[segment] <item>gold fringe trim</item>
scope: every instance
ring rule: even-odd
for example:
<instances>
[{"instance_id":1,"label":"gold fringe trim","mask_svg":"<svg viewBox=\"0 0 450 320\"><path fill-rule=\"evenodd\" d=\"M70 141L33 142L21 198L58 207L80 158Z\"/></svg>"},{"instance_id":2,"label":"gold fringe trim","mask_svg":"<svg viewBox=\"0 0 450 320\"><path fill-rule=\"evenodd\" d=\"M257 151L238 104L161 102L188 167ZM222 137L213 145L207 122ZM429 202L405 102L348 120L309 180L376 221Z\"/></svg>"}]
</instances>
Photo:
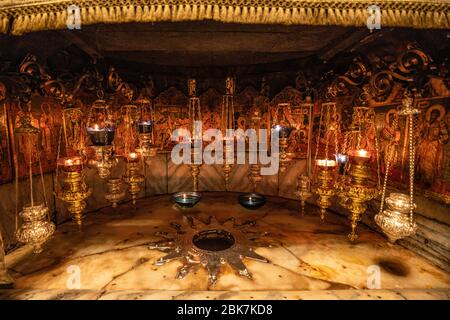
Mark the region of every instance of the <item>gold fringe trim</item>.
<instances>
[{"instance_id":1,"label":"gold fringe trim","mask_svg":"<svg viewBox=\"0 0 450 320\"><path fill-rule=\"evenodd\" d=\"M6 33L7 31L8 26L9 22L9 21L8 17L0 17L0 33Z\"/></svg>"},{"instance_id":2,"label":"gold fringe trim","mask_svg":"<svg viewBox=\"0 0 450 320\"><path fill-rule=\"evenodd\" d=\"M27 4L13 5L8 6L0 1L0 32L6 33L12 17L13 21L11 29L12 35L21 35L25 33L44 30L66 28L66 22L68 17L67 6L71 4L77 4L81 9L81 26L99 23L126 23L133 22L142 23L166 21L174 22L212 20L227 23L261 24L311 25L366 26L368 16L367 7L369 2L360 0L259 0L220 0L216 1L184 0L95 0L75 1L61 0L57 1L35 0ZM379 5L381 9L381 27L402 27L450 29L450 2L445 2L409 0L403 1L378 0L373 3Z\"/></svg>"}]
</instances>

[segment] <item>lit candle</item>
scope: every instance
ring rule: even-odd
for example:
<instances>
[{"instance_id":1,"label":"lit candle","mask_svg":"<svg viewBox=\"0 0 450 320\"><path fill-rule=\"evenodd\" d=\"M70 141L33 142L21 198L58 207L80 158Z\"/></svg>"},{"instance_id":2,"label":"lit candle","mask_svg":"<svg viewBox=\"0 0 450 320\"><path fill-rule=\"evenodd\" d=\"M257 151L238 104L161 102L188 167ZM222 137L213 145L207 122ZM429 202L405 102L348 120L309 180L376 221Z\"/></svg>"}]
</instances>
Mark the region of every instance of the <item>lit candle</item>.
<instances>
[{"instance_id":1,"label":"lit candle","mask_svg":"<svg viewBox=\"0 0 450 320\"><path fill-rule=\"evenodd\" d=\"M356 152L356 156L364 158L369 158L370 156L369 152L363 149L358 150Z\"/></svg>"},{"instance_id":2,"label":"lit candle","mask_svg":"<svg viewBox=\"0 0 450 320\"><path fill-rule=\"evenodd\" d=\"M82 161L81 157L77 156L74 156L70 157L62 158L58 160L58 164L64 167L64 171L70 172L79 171L82 169Z\"/></svg>"},{"instance_id":3,"label":"lit candle","mask_svg":"<svg viewBox=\"0 0 450 320\"><path fill-rule=\"evenodd\" d=\"M323 167L332 167L336 166L336 161L334 160L324 159L320 159L316 161L317 165Z\"/></svg>"},{"instance_id":4,"label":"lit candle","mask_svg":"<svg viewBox=\"0 0 450 320\"><path fill-rule=\"evenodd\" d=\"M138 158L138 154L135 152L131 152L128 154L128 158L131 160L134 160Z\"/></svg>"},{"instance_id":5,"label":"lit candle","mask_svg":"<svg viewBox=\"0 0 450 320\"><path fill-rule=\"evenodd\" d=\"M64 165L67 166L72 166L73 164L73 160L69 158L70 159L66 159Z\"/></svg>"}]
</instances>

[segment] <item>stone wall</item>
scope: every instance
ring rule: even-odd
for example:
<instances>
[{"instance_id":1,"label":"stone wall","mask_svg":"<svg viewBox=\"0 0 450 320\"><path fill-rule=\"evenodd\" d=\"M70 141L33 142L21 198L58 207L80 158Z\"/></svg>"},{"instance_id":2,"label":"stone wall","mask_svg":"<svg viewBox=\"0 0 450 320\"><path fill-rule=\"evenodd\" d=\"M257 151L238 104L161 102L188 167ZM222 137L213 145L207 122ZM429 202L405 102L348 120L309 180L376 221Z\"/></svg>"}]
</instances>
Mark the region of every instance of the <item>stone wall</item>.
<instances>
[{"instance_id":1,"label":"stone wall","mask_svg":"<svg viewBox=\"0 0 450 320\"><path fill-rule=\"evenodd\" d=\"M416 199L418 206L415 217L419 228L415 236L399 241L398 244L410 249L430 260L445 270L449 270L450 224L449 206L426 198L419 195ZM175 165L170 159L170 154L162 153L153 158L147 159L143 168L145 179L140 198L148 196L192 190L192 183L189 165ZM248 192L253 191L248 177L249 171L249 164L233 165L227 190L226 188L221 165L205 165L201 167L199 178L199 191L227 191ZM296 199L297 179L300 173L305 172L306 166L306 160L294 160L288 166L285 172L272 176L264 176L262 182L258 184L257 192L267 195L278 196L291 199ZM11 248L15 243L14 239L15 213L15 183L0 185L0 194L2 198L0 205L0 225L7 248ZM93 190L92 196L87 199L87 207L86 212L91 212L110 205L104 198L106 187L105 182L98 178L94 169L86 169L86 180ZM56 177L52 174L45 174L46 192L50 208L57 224L70 219L70 214L66 211L63 203L55 198L53 194L53 182ZM368 210L361 221L375 231L380 232L373 218L379 207L379 201L373 201L370 205ZM125 163L119 162L118 166L112 171L112 176L119 177L123 172ZM28 194L28 181L22 181L19 185L20 196ZM330 209L340 215L347 215L346 211L334 203ZM43 194L39 179L35 179L35 183L38 194ZM19 204L19 211L24 200L22 198ZM310 198L309 202L314 202L314 198ZM129 200L129 196L124 200Z\"/></svg>"}]
</instances>

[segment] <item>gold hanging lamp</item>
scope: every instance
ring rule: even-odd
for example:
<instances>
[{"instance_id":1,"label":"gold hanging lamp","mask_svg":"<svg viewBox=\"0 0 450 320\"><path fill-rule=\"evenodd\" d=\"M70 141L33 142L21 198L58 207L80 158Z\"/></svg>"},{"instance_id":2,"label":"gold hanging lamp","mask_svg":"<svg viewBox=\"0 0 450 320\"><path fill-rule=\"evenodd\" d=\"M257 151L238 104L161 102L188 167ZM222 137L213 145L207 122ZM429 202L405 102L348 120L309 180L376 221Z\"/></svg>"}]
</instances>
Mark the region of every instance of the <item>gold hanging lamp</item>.
<instances>
[{"instance_id":1,"label":"gold hanging lamp","mask_svg":"<svg viewBox=\"0 0 450 320\"><path fill-rule=\"evenodd\" d=\"M24 205L22 211L18 214L22 222L21 226L16 229L15 237L20 243L31 245L34 253L38 253L42 252L42 246L51 236L55 230L55 226L51 221L45 190L44 178L40 159L39 144L39 140L40 130L32 125L32 120L31 109L29 113L21 118L20 126L14 130L17 139L21 139L26 145L25 155L24 159L28 168L30 187L30 203ZM43 202L35 202L33 184L33 167L37 162L39 167L43 193ZM18 191L18 170L16 170L16 204L19 198ZM16 169L19 168L16 161Z\"/></svg>"}]
</instances>

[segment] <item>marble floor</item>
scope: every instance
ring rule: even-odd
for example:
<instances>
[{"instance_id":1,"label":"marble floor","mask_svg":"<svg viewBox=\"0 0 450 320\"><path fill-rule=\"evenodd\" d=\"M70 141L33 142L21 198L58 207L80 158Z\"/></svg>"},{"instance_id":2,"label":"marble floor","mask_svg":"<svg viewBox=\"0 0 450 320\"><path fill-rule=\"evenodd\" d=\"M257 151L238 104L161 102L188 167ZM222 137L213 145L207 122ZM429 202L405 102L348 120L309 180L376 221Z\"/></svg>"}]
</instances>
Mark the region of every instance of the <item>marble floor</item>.
<instances>
[{"instance_id":1,"label":"marble floor","mask_svg":"<svg viewBox=\"0 0 450 320\"><path fill-rule=\"evenodd\" d=\"M361 225L358 229L360 237L354 244L346 240L349 229L347 219L329 212L325 221L321 222L315 207L309 205L304 216L299 215L298 202L270 196L265 206L256 210L243 209L237 202L238 193L204 193L202 201L192 209L181 210L172 204L169 195L151 197L139 200L135 209L129 202L114 209L110 207L86 215L81 233L72 222L59 225L55 234L44 246L44 251L38 255L31 253L30 247L24 246L8 254L6 259L10 274L15 280L15 289L0 291L0 299L234 299L450 299L450 275L423 258L399 246L389 244L384 237ZM240 277L228 264L223 264L217 282L212 286L208 281L208 274L205 269L199 268L182 279L176 279L177 269L182 265L177 259L159 267L154 263L166 253L149 248L149 244L162 239L159 233L171 230L170 222L182 223L186 221L186 214L205 221L211 215L221 222L233 217L238 225L255 219L256 225L251 227L253 232L268 233L266 237L272 245L268 247L255 247L255 252L268 259L268 263L243 258L244 262L253 278ZM373 282L379 269L379 286L375 289L367 289Z\"/></svg>"}]
</instances>

